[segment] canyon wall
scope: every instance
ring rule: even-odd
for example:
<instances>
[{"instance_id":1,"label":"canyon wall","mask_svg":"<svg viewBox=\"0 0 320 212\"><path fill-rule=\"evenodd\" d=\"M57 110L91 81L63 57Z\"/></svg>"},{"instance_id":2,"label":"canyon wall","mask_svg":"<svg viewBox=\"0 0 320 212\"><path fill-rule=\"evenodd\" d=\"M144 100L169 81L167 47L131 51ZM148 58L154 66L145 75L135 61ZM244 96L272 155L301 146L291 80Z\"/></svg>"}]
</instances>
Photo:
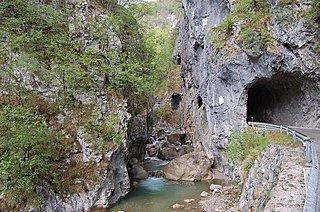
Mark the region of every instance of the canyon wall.
<instances>
[{"instance_id":1,"label":"canyon wall","mask_svg":"<svg viewBox=\"0 0 320 212\"><path fill-rule=\"evenodd\" d=\"M180 21L180 29L175 58L176 62L181 65L182 77L184 81L183 106L184 110L184 120L188 137L193 140L194 145L198 151L204 151L215 167L222 167L224 163L224 157L222 153L227 145L227 139L233 129L246 127L247 121L259 121L277 124L310 127L320 127L320 95L320 71L317 27L309 25L310 20L304 15L311 4L301 1L286 4L281 1L251 1L250 10L241 13L241 4L233 1L183 0L183 16ZM264 6L267 13L263 13L265 17L258 16L259 12ZM255 22L261 28L267 32L258 31L253 27ZM262 18L267 18L265 22L259 22ZM267 35L268 40L263 37L263 33ZM319 23L311 21L318 27ZM219 25L227 26L222 29Z\"/></svg>"},{"instance_id":2,"label":"canyon wall","mask_svg":"<svg viewBox=\"0 0 320 212\"><path fill-rule=\"evenodd\" d=\"M34 190L41 200L39 205L33 203L32 197L25 197L21 200L13 201L6 199L6 195L0 195L0 208L9 211L88 211L98 209L104 209L115 203L129 192L130 182L127 166L130 159L134 157L142 161L145 151L146 141L151 132L151 119L146 106L134 95L123 94L122 90L114 85L110 85L110 73L105 71L105 65L110 69L122 69L119 65L120 55L128 45L119 36L111 12L117 4L117 1L62 0L64 1L29 1L27 5L24 1L11 3L30 6L24 13L43 7L43 11L51 11L54 15L56 10L63 8L69 11L67 19L66 34L72 40L80 44L75 51L74 57L86 52L86 56L78 63L69 58L68 52L64 52L66 63L57 68L61 64L50 60L50 54L44 62L33 56L34 52L28 54L22 51L13 54L7 44L12 37L1 36L1 48L9 51L12 61L23 61L22 66L16 65L12 71L1 66L1 87L0 92L1 104L10 103L10 98L19 97L20 105L30 98L31 106L37 111L37 115L48 115L47 123L48 131L58 132L53 138L56 146L52 161L52 166L49 173L45 173L45 179L36 179ZM17 88L28 94L18 96L12 88L13 96L11 92L12 76L17 80ZM78 79L72 79L67 71L74 72ZM7 8L10 13L10 1L3 3ZM58 68L61 68L61 75L53 75ZM60 20L58 16L47 20L54 26L50 21ZM74 70L65 68L76 64L80 67L73 66ZM85 70L84 75L79 75L83 66ZM46 73L53 73L50 79ZM128 36L132 32L123 32ZM68 43L59 43L59 47ZM40 51L46 56L44 51L39 47ZM117 22L122 18L119 14ZM104 61L97 67L100 60ZM3 188L1 184L1 194Z\"/></svg>"}]
</instances>

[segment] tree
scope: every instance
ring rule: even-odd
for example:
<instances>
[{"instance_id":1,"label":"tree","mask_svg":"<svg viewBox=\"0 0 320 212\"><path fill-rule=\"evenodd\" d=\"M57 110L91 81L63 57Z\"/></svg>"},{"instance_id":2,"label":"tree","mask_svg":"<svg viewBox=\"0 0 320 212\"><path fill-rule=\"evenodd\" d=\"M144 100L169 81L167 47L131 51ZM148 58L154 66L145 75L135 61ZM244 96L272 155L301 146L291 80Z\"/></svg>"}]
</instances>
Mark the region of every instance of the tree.
<instances>
[{"instance_id":1,"label":"tree","mask_svg":"<svg viewBox=\"0 0 320 212\"><path fill-rule=\"evenodd\" d=\"M47 127L45 122L45 118L34 113L32 109L24 107L18 107L11 105L0 105L0 181L2 190L0 192L13 201L21 204L26 200L31 198L33 205L35 202L39 203L39 198L35 192L34 187L37 180L44 178L52 164L52 157L54 146L50 132Z\"/></svg>"}]
</instances>

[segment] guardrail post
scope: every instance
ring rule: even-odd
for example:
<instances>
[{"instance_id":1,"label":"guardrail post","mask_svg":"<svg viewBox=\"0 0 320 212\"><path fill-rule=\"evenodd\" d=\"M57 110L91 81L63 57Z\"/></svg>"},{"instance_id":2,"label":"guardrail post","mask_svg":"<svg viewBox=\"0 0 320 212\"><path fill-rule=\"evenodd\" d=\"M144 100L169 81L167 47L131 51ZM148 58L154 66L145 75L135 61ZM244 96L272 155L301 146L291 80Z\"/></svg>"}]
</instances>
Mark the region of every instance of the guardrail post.
<instances>
[{"instance_id":1,"label":"guardrail post","mask_svg":"<svg viewBox=\"0 0 320 212\"><path fill-rule=\"evenodd\" d=\"M306 137L304 140L305 153L305 157L307 162L311 162L311 141L309 137Z\"/></svg>"},{"instance_id":2,"label":"guardrail post","mask_svg":"<svg viewBox=\"0 0 320 212\"><path fill-rule=\"evenodd\" d=\"M282 124L280 127L280 133L282 133Z\"/></svg>"},{"instance_id":3,"label":"guardrail post","mask_svg":"<svg viewBox=\"0 0 320 212\"><path fill-rule=\"evenodd\" d=\"M264 124L264 128L265 132L267 128L266 125L267 124Z\"/></svg>"},{"instance_id":4,"label":"guardrail post","mask_svg":"<svg viewBox=\"0 0 320 212\"><path fill-rule=\"evenodd\" d=\"M287 126L286 128L286 133L288 137L289 135L289 131Z\"/></svg>"},{"instance_id":5,"label":"guardrail post","mask_svg":"<svg viewBox=\"0 0 320 212\"><path fill-rule=\"evenodd\" d=\"M293 138L295 144L297 140L297 139L295 130L294 132L293 130Z\"/></svg>"}]
</instances>

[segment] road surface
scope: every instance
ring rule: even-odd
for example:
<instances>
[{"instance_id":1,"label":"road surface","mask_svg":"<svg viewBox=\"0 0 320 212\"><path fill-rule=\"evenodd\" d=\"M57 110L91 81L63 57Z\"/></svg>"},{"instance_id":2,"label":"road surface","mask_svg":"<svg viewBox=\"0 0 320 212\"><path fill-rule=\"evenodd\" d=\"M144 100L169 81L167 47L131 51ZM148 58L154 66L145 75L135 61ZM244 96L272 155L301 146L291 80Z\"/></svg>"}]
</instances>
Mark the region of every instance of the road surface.
<instances>
[{"instance_id":1,"label":"road surface","mask_svg":"<svg viewBox=\"0 0 320 212\"><path fill-rule=\"evenodd\" d=\"M293 127L289 127L291 128L311 138L311 139L314 143L316 147L318 158L319 156L320 158L320 129L311 129L307 128ZM319 161L320 161L320 159L319 157Z\"/></svg>"}]
</instances>

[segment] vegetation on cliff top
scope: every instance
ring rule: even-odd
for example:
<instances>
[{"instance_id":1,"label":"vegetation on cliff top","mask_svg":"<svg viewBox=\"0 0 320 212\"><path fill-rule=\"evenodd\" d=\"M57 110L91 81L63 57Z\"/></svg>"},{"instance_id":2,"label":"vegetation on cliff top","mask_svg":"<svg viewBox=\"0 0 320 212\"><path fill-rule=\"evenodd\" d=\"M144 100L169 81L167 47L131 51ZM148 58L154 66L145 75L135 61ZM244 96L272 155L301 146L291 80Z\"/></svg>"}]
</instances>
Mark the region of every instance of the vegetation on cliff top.
<instances>
[{"instance_id":1,"label":"vegetation on cliff top","mask_svg":"<svg viewBox=\"0 0 320 212\"><path fill-rule=\"evenodd\" d=\"M293 147L297 147L299 145L294 143L292 138L280 133L276 132L264 132L262 133L251 127L245 131L241 131L237 130L232 133L230 137L229 144L228 143L226 154L231 163L236 166L243 165L247 171L250 169L254 162L262 151L270 145L275 144Z\"/></svg>"},{"instance_id":2,"label":"vegetation on cliff top","mask_svg":"<svg viewBox=\"0 0 320 212\"><path fill-rule=\"evenodd\" d=\"M267 44L272 41L271 37L268 31L268 27L270 20L269 6L266 0L239 0L234 3L234 9L225 19L220 25L212 29L210 33L212 37L214 43L218 48L222 48L227 45L226 40L231 37L234 27L235 22L242 21L241 28L240 32L235 41L241 46L246 49L250 49L255 50L262 44Z\"/></svg>"},{"instance_id":3,"label":"vegetation on cliff top","mask_svg":"<svg viewBox=\"0 0 320 212\"><path fill-rule=\"evenodd\" d=\"M278 21L289 24L296 23L299 19L303 18L312 25L317 25L314 27L319 35L319 5L319 0L313 0L309 9L305 10L304 8L296 11L291 5L299 4L299 2L295 0L279 0L276 4L271 7L267 1L263 0L238 0L234 2L234 8L218 26L211 29L209 33L213 44L218 48L228 48L229 43L227 41L234 35L236 27L241 27L234 42L244 49L256 51L263 45L271 46L274 45L274 40L270 33L270 29L272 18L274 15ZM234 26L237 22L238 26Z\"/></svg>"}]
</instances>

